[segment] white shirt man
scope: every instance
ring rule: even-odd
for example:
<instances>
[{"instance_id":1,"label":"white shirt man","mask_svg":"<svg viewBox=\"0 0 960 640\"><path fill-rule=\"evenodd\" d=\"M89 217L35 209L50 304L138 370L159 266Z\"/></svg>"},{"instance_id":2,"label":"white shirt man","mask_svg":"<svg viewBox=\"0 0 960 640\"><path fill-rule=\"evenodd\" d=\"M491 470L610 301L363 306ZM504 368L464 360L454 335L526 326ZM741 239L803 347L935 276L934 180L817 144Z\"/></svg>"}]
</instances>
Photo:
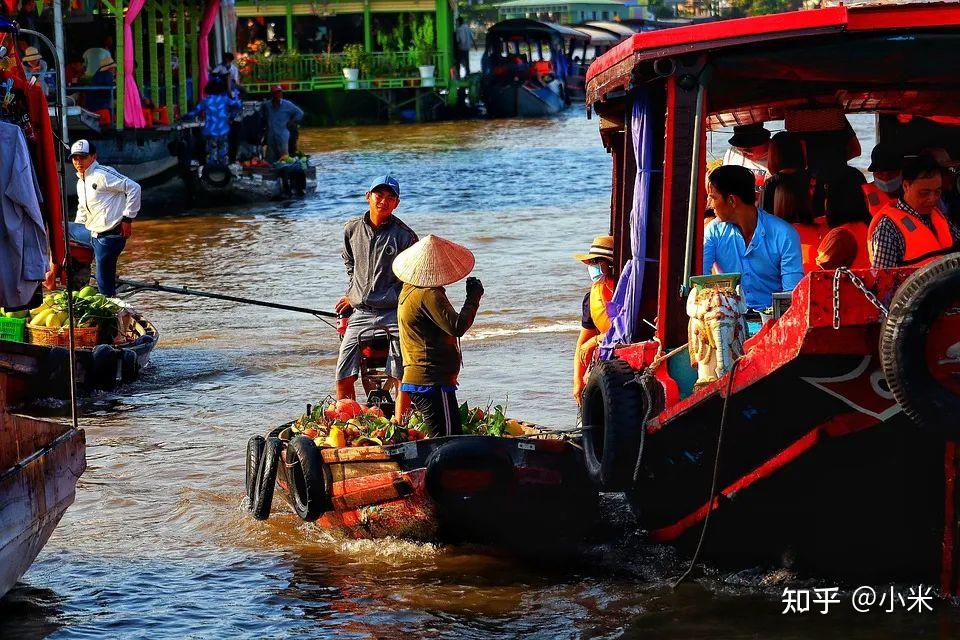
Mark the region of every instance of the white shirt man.
<instances>
[{"instance_id":1,"label":"white shirt man","mask_svg":"<svg viewBox=\"0 0 960 640\"><path fill-rule=\"evenodd\" d=\"M97 265L96 276L100 292L109 297L116 294L116 270L117 260L132 232L132 221L139 211L141 200L141 186L112 168L97 163L95 147L88 140L79 140L71 146L71 159L78 176L77 187L78 205L75 221L70 226L71 239L91 245L94 251Z\"/></svg>"}]
</instances>

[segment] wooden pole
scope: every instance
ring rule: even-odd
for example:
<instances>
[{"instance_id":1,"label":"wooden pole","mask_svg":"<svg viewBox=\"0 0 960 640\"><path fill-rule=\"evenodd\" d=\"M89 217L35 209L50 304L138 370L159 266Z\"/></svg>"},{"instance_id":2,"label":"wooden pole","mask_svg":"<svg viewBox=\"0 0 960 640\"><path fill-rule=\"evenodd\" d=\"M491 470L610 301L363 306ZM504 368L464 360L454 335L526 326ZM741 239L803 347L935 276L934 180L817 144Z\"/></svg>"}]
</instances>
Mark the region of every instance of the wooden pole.
<instances>
[{"instance_id":1,"label":"wooden pole","mask_svg":"<svg viewBox=\"0 0 960 640\"><path fill-rule=\"evenodd\" d=\"M146 14L148 41L150 53L149 67L150 89L150 97L156 109L160 105L159 78L159 67L158 63L159 45L157 42L157 20L156 3L152 1L146 4L144 8Z\"/></svg>"},{"instance_id":2,"label":"wooden pole","mask_svg":"<svg viewBox=\"0 0 960 640\"><path fill-rule=\"evenodd\" d=\"M293 17L292 0L287 0L285 9L286 27L286 49L288 53L296 51L296 44L293 29Z\"/></svg>"},{"instance_id":3,"label":"wooden pole","mask_svg":"<svg viewBox=\"0 0 960 640\"><path fill-rule=\"evenodd\" d=\"M202 8L199 2L195 2L190 8L190 28L189 32L191 35L191 68L193 71L192 79L193 91L193 99L192 104L196 104L199 101L202 88L199 85L201 76L200 65L207 62L199 60L199 36L200 24L202 17Z\"/></svg>"},{"instance_id":4,"label":"wooden pole","mask_svg":"<svg viewBox=\"0 0 960 640\"><path fill-rule=\"evenodd\" d=\"M165 91L164 100L164 105L166 108L169 123L173 123L174 97L172 66L173 40L171 18L172 6L170 0L163 0L160 5L163 15L164 57L164 87Z\"/></svg>"},{"instance_id":5,"label":"wooden pole","mask_svg":"<svg viewBox=\"0 0 960 640\"><path fill-rule=\"evenodd\" d=\"M111 10L115 17L115 59L116 67L115 88L115 119L114 126L117 131L123 130L124 126L125 67L124 62L124 30L123 26L124 0L116 0L116 4L111 5L104 0L104 4Z\"/></svg>"},{"instance_id":6,"label":"wooden pole","mask_svg":"<svg viewBox=\"0 0 960 640\"><path fill-rule=\"evenodd\" d=\"M177 37L179 68L178 74L179 100L180 117L186 114L188 110L187 93L186 89L190 66L187 60L186 45L186 38L187 34L186 23L186 14L184 0L177 0Z\"/></svg>"},{"instance_id":7,"label":"wooden pole","mask_svg":"<svg viewBox=\"0 0 960 640\"><path fill-rule=\"evenodd\" d=\"M144 64L143 31L143 12L147 9L144 7L132 25L134 44L135 76L138 86L142 89L144 82Z\"/></svg>"},{"instance_id":8,"label":"wooden pole","mask_svg":"<svg viewBox=\"0 0 960 640\"><path fill-rule=\"evenodd\" d=\"M370 0L364 0L363 22L364 34L364 45L365 51L369 53L373 51L373 47L371 23L371 13Z\"/></svg>"}]
</instances>

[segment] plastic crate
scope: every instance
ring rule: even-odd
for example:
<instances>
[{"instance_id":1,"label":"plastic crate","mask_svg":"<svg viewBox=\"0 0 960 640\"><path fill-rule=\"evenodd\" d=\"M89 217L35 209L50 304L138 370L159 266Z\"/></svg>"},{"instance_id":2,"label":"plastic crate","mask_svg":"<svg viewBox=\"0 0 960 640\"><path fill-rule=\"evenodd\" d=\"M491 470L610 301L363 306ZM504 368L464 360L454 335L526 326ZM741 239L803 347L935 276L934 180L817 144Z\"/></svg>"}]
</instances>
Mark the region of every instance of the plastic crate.
<instances>
[{"instance_id":1,"label":"plastic crate","mask_svg":"<svg viewBox=\"0 0 960 640\"><path fill-rule=\"evenodd\" d=\"M0 340L19 342L24 342L24 335L26 319L22 318L14 318L0 317Z\"/></svg>"}]
</instances>

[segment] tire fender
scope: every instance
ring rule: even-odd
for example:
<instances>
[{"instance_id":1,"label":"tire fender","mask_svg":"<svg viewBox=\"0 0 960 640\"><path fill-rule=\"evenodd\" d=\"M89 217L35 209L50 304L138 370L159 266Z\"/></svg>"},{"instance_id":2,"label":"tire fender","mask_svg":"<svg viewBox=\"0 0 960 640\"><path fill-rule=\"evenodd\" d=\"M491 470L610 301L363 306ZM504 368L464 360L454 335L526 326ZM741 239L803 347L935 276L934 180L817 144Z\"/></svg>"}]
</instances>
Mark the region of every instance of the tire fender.
<instances>
[{"instance_id":1,"label":"tire fender","mask_svg":"<svg viewBox=\"0 0 960 640\"><path fill-rule=\"evenodd\" d=\"M264 520L269 517L275 486L277 471L283 447L282 441L274 436L266 439L256 477L254 498L251 503L251 510L254 517L259 520Z\"/></svg>"},{"instance_id":2,"label":"tire fender","mask_svg":"<svg viewBox=\"0 0 960 640\"><path fill-rule=\"evenodd\" d=\"M955 331L960 324L960 253L953 253L922 267L909 276L896 292L881 331L879 352L882 369L888 386L905 413L917 426L936 435L956 441L960 440L960 380L943 382L960 370L960 331ZM936 354L929 353L936 344L941 345Z\"/></svg>"},{"instance_id":3,"label":"tire fender","mask_svg":"<svg viewBox=\"0 0 960 640\"><path fill-rule=\"evenodd\" d=\"M124 383L130 383L136 379L140 371L140 364L136 352L132 349L126 348L121 351L121 378Z\"/></svg>"},{"instance_id":4,"label":"tire fender","mask_svg":"<svg viewBox=\"0 0 960 640\"><path fill-rule=\"evenodd\" d=\"M285 462L289 468L290 490L294 511L305 521L314 521L324 513L333 509L332 500L332 476L328 467L323 462L320 450L312 439L301 435L292 439L286 447Z\"/></svg>"},{"instance_id":5,"label":"tire fender","mask_svg":"<svg viewBox=\"0 0 960 640\"><path fill-rule=\"evenodd\" d=\"M458 502L469 497L490 496L505 496L513 481L513 461L498 437L455 437L429 454L426 460L425 486L428 493L438 504L448 504ZM444 479L445 474L458 471L489 474L489 484L480 491L463 491L450 486Z\"/></svg>"},{"instance_id":6,"label":"tire fender","mask_svg":"<svg viewBox=\"0 0 960 640\"><path fill-rule=\"evenodd\" d=\"M644 403L639 385L635 383L637 373L624 361L615 359L598 363L593 369L583 393L582 410L584 459L589 476L601 491L610 492L624 491L631 486L639 452L641 436L645 414Z\"/></svg>"},{"instance_id":7,"label":"tire fender","mask_svg":"<svg viewBox=\"0 0 960 640\"><path fill-rule=\"evenodd\" d=\"M260 435L255 435L248 440L246 453L245 476L245 490L249 501L248 505L252 505L255 497L254 493L254 489L256 485L256 477L265 446L266 439Z\"/></svg>"},{"instance_id":8,"label":"tire fender","mask_svg":"<svg viewBox=\"0 0 960 640\"><path fill-rule=\"evenodd\" d=\"M100 389L109 390L114 388L117 383L117 363L118 353L111 345L101 344L93 348L91 359L91 375L93 386Z\"/></svg>"}]
</instances>

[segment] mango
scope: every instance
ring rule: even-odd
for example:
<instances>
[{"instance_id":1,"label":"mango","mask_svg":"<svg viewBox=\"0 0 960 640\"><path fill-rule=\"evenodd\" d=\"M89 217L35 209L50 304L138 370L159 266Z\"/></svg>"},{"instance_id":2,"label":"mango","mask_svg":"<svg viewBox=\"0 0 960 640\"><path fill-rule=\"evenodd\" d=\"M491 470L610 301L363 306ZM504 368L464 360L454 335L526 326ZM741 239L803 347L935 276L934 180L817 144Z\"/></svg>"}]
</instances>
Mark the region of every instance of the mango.
<instances>
[{"instance_id":1,"label":"mango","mask_svg":"<svg viewBox=\"0 0 960 640\"><path fill-rule=\"evenodd\" d=\"M330 431L325 441L325 445L336 448L341 448L346 446L346 439L343 431L338 427L331 427Z\"/></svg>"},{"instance_id":2,"label":"mango","mask_svg":"<svg viewBox=\"0 0 960 640\"><path fill-rule=\"evenodd\" d=\"M29 310L29 315L32 317L37 315L43 311L49 308L45 303L33 309Z\"/></svg>"},{"instance_id":3,"label":"mango","mask_svg":"<svg viewBox=\"0 0 960 640\"><path fill-rule=\"evenodd\" d=\"M86 298L99 294L98 290L94 286L88 285L80 290L78 294L80 298Z\"/></svg>"},{"instance_id":4,"label":"mango","mask_svg":"<svg viewBox=\"0 0 960 640\"><path fill-rule=\"evenodd\" d=\"M507 419L505 423L505 433L511 436L524 436L524 431L522 425L518 420L512 419Z\"/></svg>"}]
</instances>

